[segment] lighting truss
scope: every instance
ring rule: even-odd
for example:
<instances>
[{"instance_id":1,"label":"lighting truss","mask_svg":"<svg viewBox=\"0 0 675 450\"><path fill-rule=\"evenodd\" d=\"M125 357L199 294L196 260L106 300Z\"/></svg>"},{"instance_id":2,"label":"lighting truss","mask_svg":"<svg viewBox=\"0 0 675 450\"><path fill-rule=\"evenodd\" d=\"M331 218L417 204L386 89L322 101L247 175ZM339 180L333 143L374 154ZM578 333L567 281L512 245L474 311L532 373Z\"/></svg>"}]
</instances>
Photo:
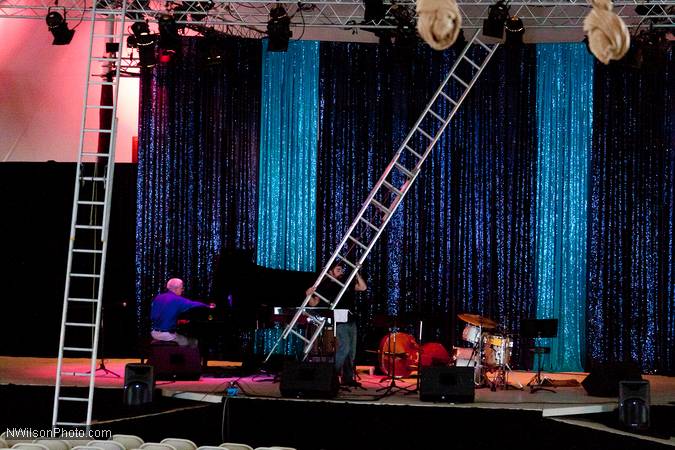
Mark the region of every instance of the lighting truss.
<instances>
[{"instance_id":1,"label":"lighting truss","mask_svg":"<svg viewBox=\"0 0 675 450\"><path fill-rule=\"evenodd\" d=\"M273 2L258 0L239 2L224 0L195 0L170 2L150 0L147 6L140 6L138 2L129 1L128 12L153 21L159 14L182 4L181 13L186 13L178 23L182 25L213 27L229 34L253 37L264 34L271 8L280 4L284 6L292 19L291 26L296 29L331 28L358 30L393 29L397 26L391 11L393 6L415 8L415 1L405 0L400 2L388 0L384 2L387 12L384 19L378 23L364 23L365 8L362 1L346 0L318 1L305 3ZM581 28L590 7L586 0L555 1L533 0L510 1L510 12L520 17L526 29L547 28ZM675 0L616 0L614 4L614 10L630 28L638 27L647 20L652 27L675 28ZM48 9L55 2L44 0L0 0L0 17L7 17L44 20ZM487 15L487 8L492 4L493 0L458 0L463 19L463 29L479 29ZM59 0L59 6L67 9L69 18L83 16L86 20L92 15L92 2L85 0ZM94 0L99 2L96 8L122 12L122 0ZM635 6L642 5L641 14L635 13ZM189 13L196 13L197 21L190 18Z\"/></svg>"}]
</instances>

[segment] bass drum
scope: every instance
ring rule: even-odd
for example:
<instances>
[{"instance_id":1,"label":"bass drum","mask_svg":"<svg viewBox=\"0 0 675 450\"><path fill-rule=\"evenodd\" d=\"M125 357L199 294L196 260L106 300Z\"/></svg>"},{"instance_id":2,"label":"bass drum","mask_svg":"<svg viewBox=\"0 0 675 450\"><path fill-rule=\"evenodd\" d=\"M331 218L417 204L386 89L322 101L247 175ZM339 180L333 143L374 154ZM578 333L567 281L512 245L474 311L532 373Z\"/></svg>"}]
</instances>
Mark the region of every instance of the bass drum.
<instances>
[{"instance_id":1,"label":"bass drum","mask_svg":"<svg viewBox=\"0 0 675 450\"><path fill-rule=\"evenodd\" d=\"M420 366L425 367L447 366L450 364L451 358L448 352L441 343L430 342L422 345L420 349Z\"/></svg>"},{"instance_id":2,"label":"bass drum","mask_svg":"<svg viewBox=\"0 0 675 450\"><path fill-rule=\"evenodd\" d=\"M419 354L419 347L415 339L412 335L400 332L393 332L383 337L379 346L379 361L382 372L389 376L400 377L407 377L411 375L413 371L417 370Z\"/></svg>"}]
</instances>

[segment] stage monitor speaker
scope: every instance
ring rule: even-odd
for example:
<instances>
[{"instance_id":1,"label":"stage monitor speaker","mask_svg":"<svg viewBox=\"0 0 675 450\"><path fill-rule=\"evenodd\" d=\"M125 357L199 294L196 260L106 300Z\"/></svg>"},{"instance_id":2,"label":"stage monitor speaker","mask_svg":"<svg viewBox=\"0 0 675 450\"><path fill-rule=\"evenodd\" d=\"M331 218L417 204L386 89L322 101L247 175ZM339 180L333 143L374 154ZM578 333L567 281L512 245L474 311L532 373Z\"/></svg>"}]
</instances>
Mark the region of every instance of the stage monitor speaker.
<instances>
[{"instance_id":1,"label":"stage monitor speaker","mask_svg":"<svg viewBox=\"0 0 675 450\"><path fill-rule=\"evenodd\" d=\"M648 381L621 381L619 387L619 417L622 425L632 431L642 431L648 429L650 424L650 385Z\"/></svg>"},{"instance_id":2,"label":"stage monitor speaker","mask_svg":"<svg viewBox=\"0 0 675 450\"><path fill-rule=\"evenodd\" d=\"M323 362L298 362L294 361L285 363L281 374L280 387L280 392L283 397L301 398L332 398L336 396L339 388L338 380L333 363Z\"/></svg>"},{"instance_id":3,"label":"stage monitor speaker","mask_svg":"<svg viewBox=\"0 0 675 450\"><path fill-rule=\"evenodd\" d=\"M600 397L618 397L619 393L619 385L620 381L641 381L642 379L639 367L633 362L623 362L619 363L598 363L593 366L588 376L582 381L582 385L589 395Z\"/></svg>"},{"instance_id":4,"label":"stage monitor speaker","mask_svg":"<svg viewBox=\"0 0 675 450\"><path fill-rule=\"evenodd\" d=\"M154 367L155 380L199 380L201 375L201 361L199 349L195 347L173 345L155 344L150 345L150 356L147 363Z\"/></svg>"},{"instance_id":5,"label":"stage monitor speaker","mask_svg":"<svg viewBox=\"0 0 675 450\"><path fill-rule=\"evenodd\" d=\"M133 406L138 406L153 402L153 394L155 386L153 374L153 366L145 364L134 364L130 363L125 366L124 379L124 396L123 401L124 405Z\"/></svg>"},{"instance_id":6,"label":"stage monitor speaker","mask_svg":"<svg viewBox=\"0 0 675 450\"><path fill-rule=\"evenodd\" d=\"M431 367L425 368L421 371L420 387L420 401L431 401L455 403L462 403L473 402L475 398L474 371L474 367Z\"/></svg>"}]
</instances>

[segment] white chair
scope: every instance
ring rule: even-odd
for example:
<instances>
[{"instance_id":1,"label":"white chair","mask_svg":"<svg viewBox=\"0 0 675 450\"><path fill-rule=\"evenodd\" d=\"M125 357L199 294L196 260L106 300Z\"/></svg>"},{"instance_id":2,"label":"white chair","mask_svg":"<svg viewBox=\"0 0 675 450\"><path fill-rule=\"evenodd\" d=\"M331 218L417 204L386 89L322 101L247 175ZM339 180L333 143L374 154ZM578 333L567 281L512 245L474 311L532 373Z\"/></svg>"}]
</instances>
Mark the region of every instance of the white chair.
<instances>
[{"instance_id":1,"label":"white chair","mask_svg":"<svg viewBox=\"0 0 675 450\"><path fill-rule=\"evenodd\" d=\"M290 447L276 446L272 446L271 449L276 450L297 450L294 448Z\"/></svg>"},{"instance_id":2,"label":"white chair","mask_svg":"<svg viewBox=\"0 0 675 450\"><path fill-rule=\"evenodd\" d=\"M160 443L148 442L150 443L145 443L139 447L139 449L144 450L177 450L173 445Z\"/></svg>"},{"instance_id":3,"label":"white chair","mask_svg":"<svg viewBox=\"0 0 675 450\"><path fill-rule=\"evenodd\" d=\"M50 450L46 445L38 443L22 442L12 445L12 449L31 450Z\"/></svg>"},{"instance_id":4,"label":"white chair","mask_svg":"<svg viewBox=\"0 0 675 450\"><path fill-rule=\"evenodd\" d=\"M114 434L110 440L120 443L126 450L131 450L141 448L139 447L145 443L140 437L134 435L118 434Z\"/></svg>"},{"instance_id":5,"label":"white chair","mask_svg":"<svg viewBox=\"0 0 675 450\"><path fill-rule=\"evenodd\" d=\"M104 450L126 450L123 444L119 442L110 440L92 440L87 443L86 447L98 447Z\"/></svg>"},{"instance_id":6,"label":"white chair","mask_svg":"<svg viewBox=\"0 0 675 450\"><path fill-rule=\"evenodd\" d=\"M174 446L178 450L196 450L197 448L196 444L192 441L187 439L177 438L166 438L161 441L162 444L168 444Z\"/></svg>"},{"instance_id":7,"label":"white chair","mask_svg":"<svg viewBox=\"0 0 675 450\"><path fill-rule=\"evenodd\" d=\"M72 447L71 450L107 450L103 448L96 446L92 446L88 444L86 445L81 445Z\"/></svg>"},{"instance_id":8,"label":"white chair","mask_svg":"<svg viewBox=\"0 0 675 450\"><path fill-rule=\"evenodd\" d=\"M20 443L32 443L33 439L15 439L9 438L7 437L7 433L5 430L0 436L0 440L2 440L6 446L5 448L12 448L13 445Z\"/></svg>"},{"instance_id":9,"label":"white chair","mask_svg":"<svg viewBox=\"0 0 675 450\"><path fill-rule=\"evenodd\" d=\"M5 449L10 448L9 444L2 438L0 438L0 447L1 449Z\"/></svg>"},{"instance_id":10,"label":"white chair","mask_svg":"<svg viewBox=\"0 0 675 450\"><path fill-rule=\"evenodd\" d=\"M245 444L235 443L224 443L219 446L219 447L224 448L228 450L255 450L250 446Z\"/></svg>"},{"instance_id":11,"label":"white chair","mask_svg":"<svg viewBox=\"0 0 675 450\"><path fill-rule=\"evenodd\" d=\"M35 439L33 443L45 445L49 450L71 450L71 445L67 442L62 440L54 439Z\"/></svg>"},{"instance_id":12,"label":"white chair","mask_svg":"<svg viewBox=\"0 0 675 450\"><path fill-rule=\"evenodd\" d=\"M214 446L210 446L206 445L207 446L201 446L196 449L198 450L223 450L223 447Z\"/></svg>"}]
</instances>

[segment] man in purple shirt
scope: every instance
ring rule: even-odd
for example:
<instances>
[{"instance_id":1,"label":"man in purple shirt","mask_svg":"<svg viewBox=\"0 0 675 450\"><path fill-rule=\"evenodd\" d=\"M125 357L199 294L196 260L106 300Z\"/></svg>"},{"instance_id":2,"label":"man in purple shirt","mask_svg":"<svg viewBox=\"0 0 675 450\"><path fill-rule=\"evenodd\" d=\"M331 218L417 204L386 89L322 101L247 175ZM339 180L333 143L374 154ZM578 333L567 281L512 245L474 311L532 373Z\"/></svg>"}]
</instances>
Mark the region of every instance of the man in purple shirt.
<instances>
[{"instance_id":1,"label":"man in purple shirt","mask_svg":"<svg viewBox=\"0 0 675 450\"><path fill-rule=\"evenodd\" d=\"M151 308L151 316L152 328L151 335L154 340L167 341L175 341L178 345L196 347L198 343L196 339L187 337L176 333L178 315L192 308L214 308L215 304L208 305L200 302L192 301L182 296L184 289L183 281L177 278L173 278L168 281L166 286L167 292L157 295L153 300Z\"/></svg>"}]
</instances>

